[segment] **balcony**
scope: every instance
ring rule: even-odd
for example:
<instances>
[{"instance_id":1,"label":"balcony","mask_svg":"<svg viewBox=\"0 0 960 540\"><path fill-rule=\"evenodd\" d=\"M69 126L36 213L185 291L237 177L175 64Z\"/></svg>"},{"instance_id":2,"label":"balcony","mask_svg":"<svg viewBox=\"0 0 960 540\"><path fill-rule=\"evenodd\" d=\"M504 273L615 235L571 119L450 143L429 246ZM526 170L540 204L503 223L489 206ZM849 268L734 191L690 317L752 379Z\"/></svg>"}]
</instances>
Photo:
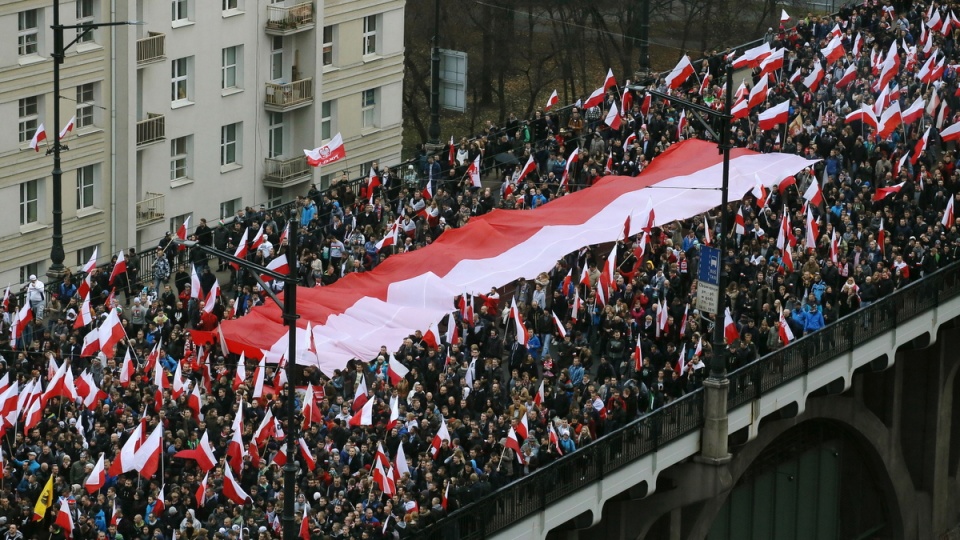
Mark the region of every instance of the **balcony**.
<instances>
[{"instance_id":1,"label":"balcony","mask_svg":"<svg viewBox=\"0 0 960 540\"><path fill-rule=\"evenodd\" d=\"M165 139L165 116L160 114L148 113L146 120L138 121L136 130L137 136L137 148Z\"/></svg>"},{"instance_id":2,"label":"balcony","mask_svg":"<svg viewBox=\"0 0 960 540\"><path fill-rule=\"evenodd\" d=\"M273 112L285 112L297 109L311 105L314 99L313 92L312 78L308 78L290 83L266 83L265 110Z\"/></svg>"},{"instance_id":3,"label":"balcony","mask_svg":"<svg viewBox=\"0 0 960 540\"><path fill-rule=\"evenodd\" d=\"M265 169L263 182L265 187L276 188L285 188L297 185L305 182L313 178L313 168L309 166L306 160L306 156L302 155L301 156L289 159L281 159L265 158Z\"/></svg>"},{"instance_id":4,"label":"balcony","mask_svg":"<svg viewBox=\"0 0 960 540\"><path fill-rule=\"evenodd\" d=\"M309 30L314 28L314 10L312 2L304 2L293 6L267 5L267 21L265 25L265 30L268 35L283 36Z\"/></svg>"},{"instance_id":5,"label":"balcony","mask_svg":"<svg viewBox=\"0 0 960 540\"><path fill-rule=\"evenodd\" d=\"M156 32L149 32L147 38L137 40L137 63L138 67L161 61L165 59L165 34Z\"/></svg>"},{"instance_id":6,"label":"balcony","mask_svg":"<svg viewBox=\"0 0 960 540\"><path fill-rule=\"evenodd\" d=\"M138 230L154 223L162 222L165 216L164 205L166 195L147 192L144 200L137 202L137 209L136 224Z\"/></svg>"}]
</instances>

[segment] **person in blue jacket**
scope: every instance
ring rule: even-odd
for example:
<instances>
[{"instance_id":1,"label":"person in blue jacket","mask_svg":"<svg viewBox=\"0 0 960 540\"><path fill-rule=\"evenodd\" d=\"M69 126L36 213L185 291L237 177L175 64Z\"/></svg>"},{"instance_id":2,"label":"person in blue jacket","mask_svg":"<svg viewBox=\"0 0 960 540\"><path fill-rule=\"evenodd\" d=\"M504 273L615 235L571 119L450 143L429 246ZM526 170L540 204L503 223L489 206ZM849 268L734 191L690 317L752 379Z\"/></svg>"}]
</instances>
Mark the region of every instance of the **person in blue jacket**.
<instances>
[{"instance_id":1,"label":"person in blue jacket","mask_svg":"<svg viewBox=\"0 0 960 540\"><path fill-rule=\"evenodd\" d=\"M804 335L809 334L819 330L825 325L824 317L817 304L808 302L803 307L803 315Z\"/></svg>"}]
</instances>

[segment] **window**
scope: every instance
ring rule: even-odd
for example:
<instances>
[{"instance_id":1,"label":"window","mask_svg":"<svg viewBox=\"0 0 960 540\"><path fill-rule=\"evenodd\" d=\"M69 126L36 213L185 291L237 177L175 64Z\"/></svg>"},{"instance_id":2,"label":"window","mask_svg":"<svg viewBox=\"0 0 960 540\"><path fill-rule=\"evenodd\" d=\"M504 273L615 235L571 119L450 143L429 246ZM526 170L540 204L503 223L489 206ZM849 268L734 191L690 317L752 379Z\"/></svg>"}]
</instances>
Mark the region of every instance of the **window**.
<instances>
[{"instance_id":1,"label":"window","mask_svg":"<svg viewBox=\"0 0 960 540\"><path fill-rule=\"evenodd\" d=\"M377 122L378 122L376 105L377 99L377 89L370 89L362 92L362 100L361 104L362 116L362 127L365 128L377 127Z\"/></svg>"},{"instance_id":2,"label":"window","mask_svg":"<svg viewBox=\"0 0 960 540\"><path fill-rule=\"evenodd\" d=\"M36 96L19 99L19 142L29 142L33 136L38 127L39 98Z\"/></svg>"},{"instance_id":3,"label":"window","mask_svg":"<svg viewBox=\"0 0 960 540\"><path fill-rule=\"evenodd\" d=\"M334 53L334 26L324 26L323 30L322 57L323 66L329 66L333 65L334 61L333 57Z\"/></svg>"},{"instance_id":4,"label":"window","mask_svg":"<svg viewBox=\"0 0 960 540\"><path fill-rule=\"evenodd\" d=\"M267 187L267 200L265 203L268 208L274 208L280 206L282 203L282 198L283 192L282 188Z\"/></svg>"},{"instance_id":5,"label":"window","mask_svg":"<svg viewBox=\"0 0 960 540\"><path fill-rule=\"evenodd\" d=\"M221 127L221 143L220 147L221 151L221 166L239 164L239 140L241 133L241 123L235 123Z\"/></svg>"},{"instance_id":6,"label":"window","mask_svg":"<svg viewBox=\"0 0 960 540\"><path fill-rule=\"evenodd\" d=\"M20 184L20 225L26 225L38 222L39 208L39 180L31 180Z\"/></svg>"},{"instance_id":7,"label":"window","mask_svg":"<svg viewBox=\"0 0 960 540\"><path fill-rule=\"evenodd\" d=\"M239 10L239 0L222 0L222 11Z\"/></svg>"},{"instance_id":8,"label":"window","mask_svg":"<svg viewBox=\"0 0 960 540\"><path fill-rule=\"evenodd\" d=\"M32 9L24 11L18 13L18 52L19 56L33 55L38 54L39 24L39 9Z\"/></svg>"},{"instance_id":9,"label":"window","mask_svg":"<svg viewBox=\"0 0 960 540\"><path fill-rule=\"evenodd\" d=\"M86 24L93 23L95 19L94 7L95 5L94 0L76 0L76 12L77 24ZM85 33L81 30L77 29L78 43L94 42L94 29Z\"/></svg>"},{"instance_id":10,"label":"window","mask_svg":"<svg viewBox=\"0 0 960 540\"><path fill-rule=\"evenodd\" d=\"M329 140L332 136L333 129L332 122L333 101L324 101L321 105L321 139L324 141Z\"/></svg>"},{"instance_id":11,"label":"window","mask_svg":"<svg viewBox=\"0 0 960 540\"><path fill-rule=\"evenodd\" d=\"M222 49L222 62L221 85L221 89L234 89L242 87L241 73L242 61L242 46L234 46Z\"/></svg>"},{"instance_id":12,"label":"window","mask_svg":"<svg viewBox=\"0 0 960 540\"><path fill-rule=\"evenodd\" d=\"M220 205L220 219L226 219L230 217L235 215L238 210L242 209L242 198L237 198L232 200L223 202Z\"/></svg>"},{"instance_id":13,"label":"window","mask_svg":"<svg viewBox=\"0 0 960 540\"><path fill-rule=\"evenodd\" d=\"M99 247L96 245L80 249L76 251L76 265L81 267L87 263L93 255L95 251Z\"/></svg>"},{"instance_id":14,"label":"window","mask_svg":"<svg viewBox=\"0 0 960 540\"><path fill-rule=\"evenodd\" d=\"M171 153L170 180L173 181L189 178L190 172L189 164L191 140L189 136L175 138L171 140Z\"/></svg>"},{"instance_id":15,"label":"window","mask_svg":"<svg viewBox=\"0 0 960 540\"><path fill-rule=\"evenodd\" d=\"M172 23L189 21L189 0L172 0Z\"/></svg>"},{"instance_id":16,"label":"window","mask_svg":"<svg viewBox=\"0 0 960 540\"><path fill-rule=\"evenodd\" d=\"M82 128L94 125L95 101L95 83L89 83L77 86L76 93L76 128Z\"/></svg>"},{"instance_id":17,"label":"window","mask_svg":"<svg viewBox=\"0 0 960 540\"><path fill-rule=\"evenodd\" d=\"M192 62L192 57L187 57L173 60L171 74L171 102L185 101L189 101L191 96L190 87L190 79L189 74Z\"/></svg>"},{"instance_id":18,"label":"window","mask_svg":"<svg viewBox=\"0 0 960 540\"><path fill-rule=\"evenodd\" d=\"M77 169L76 180L77 193L76 206L77 210L92 208L95 206L95 195L96 169L95 165L89 165Z\"/></svg>"},{"instance_id":19,"label":"window","mask_svg":"<svg viewBox=\"0 0 960 540\"><path fill-rule=\"evenodd\" d=\"M279 36L275 36L272 40L271 51L271 80L278 81L282 79L283 75L283 38Z\"/></svg>"},{"instance_id":20,"label":"window","mask_svg":"<svg viewBox=\"0 0 960 540\"><path fill-rule=\"evenodd\" d=\"M284 155L284 139L283 135L284 127L284 118L282 113L268 113L269 120L268 143L268 158L276 158Z\"/></svg>"},{"instance_id":21,"label":"window","mask_svg":"<svg viewBox=\"0 0 960 540\"><path fill-rule=\"evenodd\" d=\"M40 266L40 262L35 262L20 267L20 280L23 284L29 281L29 276L34 275L38 276L42 273L39 270Z\"/></svg>"},{"instance_id":22,"label":"window","mask_svg":"<svg viewBox=\"0 0 960 540\"><path fill-rule=\"evenodd\" d=\"M379 15L372 15L363 18L363 55L370 55L377 54L377 32Z\"/></svg>"}]
</instances>

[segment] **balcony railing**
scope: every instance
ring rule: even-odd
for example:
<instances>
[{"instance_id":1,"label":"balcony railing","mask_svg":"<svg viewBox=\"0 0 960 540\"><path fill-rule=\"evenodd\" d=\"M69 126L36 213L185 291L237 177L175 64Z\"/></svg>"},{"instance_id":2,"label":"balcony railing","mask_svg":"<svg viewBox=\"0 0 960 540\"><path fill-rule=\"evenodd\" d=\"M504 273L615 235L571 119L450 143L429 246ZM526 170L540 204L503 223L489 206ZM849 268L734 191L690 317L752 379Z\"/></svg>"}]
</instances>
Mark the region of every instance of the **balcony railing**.
<instances>
[{"instance_id":1,"label":"balcony railing","mask_svg":"<svg viewBox=\"0 0 960 540\"><path fill-rule=\"evenodd\" d=\"M149 37L137 40L137 62L138 66L160 61L165 58L165 34L156 32L149 32Z\"/></svg>"},{"instance_id":2,"label":"balcony railing","mask_svg":"<svg viewBox=\"0 0 960 540\"><path fill-rule=\"evenodd\" d=\"M266 33L270 35L286 35L311 29L315 27L314 18L314 8L312 2L304 2L293 6L271 5L267 5L267 21L265 27Z\"/></svg>"},{"instance_id":3,"label":"balcony railing","mask_svg":"<svg viewBox=\"0 0 960 540\"><path fill-rule=\"evenodd\" d=\"M264 186L274 188L284 188L296 185L312 179L313 175L313 168L309 166L306 160L306 156L302 155L301 156L289 159L277 159L269 158L265 159Z\"/></svg>"},{"instance_id":4,"label":"balcony railing","mask_svg":"<svg viewBox=\"0 0 960 540\"><path fill-rule=\"evenodd\" d=\"M312 78L308 78L290 83L266 83L265 109L274 112L283 112L307 106L313 103L313 89Z\"/></svg>"},{"instance_id":5,"label":"balcony railing","mask_svg":"<svg viewBox=\"0 0 960 540\"><path fill-rule=\"evenodd\" d=\"M137 202L137 228L140 229L150 224L163 221L165 216L165 195L156 193L147 192L144 200Z\"/></svg>"},{"instance_id":6,"label":"balcony railing","mask_svg":"<svg viewBox=\"0 0 960 540\"><path fill-rule=\"evenodd\" d=\"M161 140L165 138L165 116L160 114L148 113L148 118L144 120L137 122L137 147Z\"/></svg>"}]
</instances>

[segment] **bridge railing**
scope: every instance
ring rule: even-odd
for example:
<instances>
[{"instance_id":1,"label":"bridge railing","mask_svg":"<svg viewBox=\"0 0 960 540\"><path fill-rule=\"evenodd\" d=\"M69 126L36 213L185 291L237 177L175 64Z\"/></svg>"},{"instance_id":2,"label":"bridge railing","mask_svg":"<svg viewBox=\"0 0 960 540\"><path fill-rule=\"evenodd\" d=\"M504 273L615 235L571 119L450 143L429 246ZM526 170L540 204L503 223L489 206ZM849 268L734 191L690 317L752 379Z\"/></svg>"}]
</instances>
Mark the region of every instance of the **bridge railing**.
<instances>
[{"instance_id":1,"label":"bridge railing","mask_svg":"<svg viewBox=\"0 0 960 540\"><path fill-rule=\"evenodd\" d=\"M416 537L433 539L484 538L546 508L550 504L598 480L631 462L657 450L661 446L703 426L703 390L697 390L643 416L540 469L454 512L425 528ZM848 315L817 332L801 337L789 345L729 373L728 410L758 398L764 393L802 375L863 343L960 294L960 261L915 282L874 303Z\"/></svg>"}]
</instances>

